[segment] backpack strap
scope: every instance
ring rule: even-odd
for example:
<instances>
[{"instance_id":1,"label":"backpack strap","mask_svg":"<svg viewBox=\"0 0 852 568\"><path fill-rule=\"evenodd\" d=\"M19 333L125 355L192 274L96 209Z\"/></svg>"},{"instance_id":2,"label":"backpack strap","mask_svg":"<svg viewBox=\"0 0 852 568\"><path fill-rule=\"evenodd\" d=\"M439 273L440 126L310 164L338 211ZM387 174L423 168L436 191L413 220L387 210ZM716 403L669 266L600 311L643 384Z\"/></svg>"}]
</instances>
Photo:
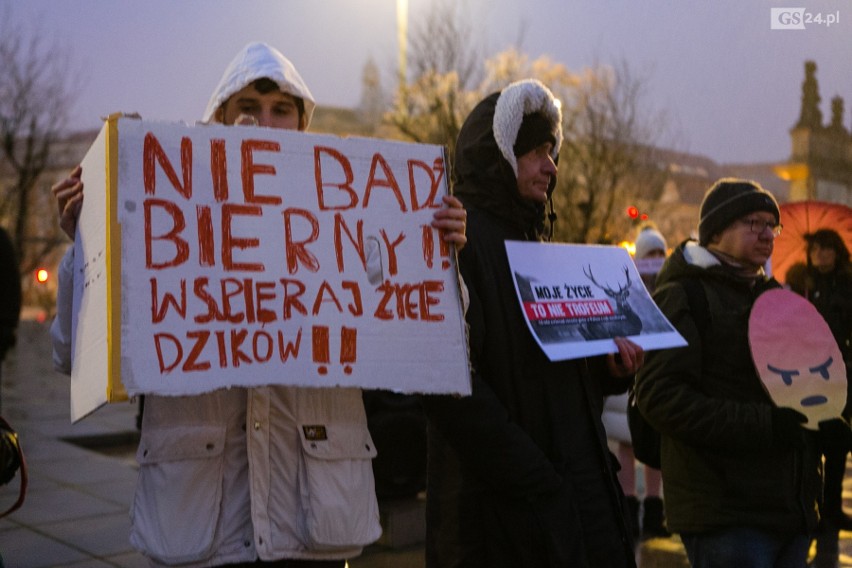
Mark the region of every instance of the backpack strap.
<instances>
[{"instance_id":1,"label":"backpack strap","mask_svg":"<svg viewBox=\"0 0 852 568\"><path fill-rule=\"evenodd\" d=\"M679 281L686 294L689 307L692 316L700 335L703 341L707 329L711 321L711 317L707 295L703 282L698 278L686 278Z\"/></svg>"},{"instance_id":2,"label":"backpack strap","mask_svg":"<svg viewBox=\"0 0 852 568\"><path fill-rule=\"evenodd\" d=\"M661 467L661 436L648 422L638 409L635 398L635 389L631 386L628 392L628 425L633 441L633 453L637 460L657 470ZM667 286L680 284L686 293L689 309L703 342L711 318L708 299L705 287L701 279L692 277L680 280Z\"/></svg>"}]
</instances>

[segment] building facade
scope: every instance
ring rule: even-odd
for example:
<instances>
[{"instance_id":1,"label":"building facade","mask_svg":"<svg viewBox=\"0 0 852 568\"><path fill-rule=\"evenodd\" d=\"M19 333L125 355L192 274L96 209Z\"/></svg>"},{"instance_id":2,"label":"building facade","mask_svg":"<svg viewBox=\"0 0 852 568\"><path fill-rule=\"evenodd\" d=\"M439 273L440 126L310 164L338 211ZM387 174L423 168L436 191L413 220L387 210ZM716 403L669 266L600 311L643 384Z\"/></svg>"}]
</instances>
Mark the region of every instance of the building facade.
<instances>
[{"instance_id":1,"label":"building facade","mask_svg":"<svg viewBox=\"0 0 852 568\"><path fill-rule=\"evenodd\" d=\"M805 64L805 78L802 84L801 107L799 119L790 131L792 149L789 161L777 168L778 176L790 182L789 201L817 200L852 206L852 134L844 125L844 101L839 95L832 98L830 107L831 115L827 123L823 123L823 115L819 105L821 100L816 74L817 64L809 60Z\"/></svg>"}]
</instances>

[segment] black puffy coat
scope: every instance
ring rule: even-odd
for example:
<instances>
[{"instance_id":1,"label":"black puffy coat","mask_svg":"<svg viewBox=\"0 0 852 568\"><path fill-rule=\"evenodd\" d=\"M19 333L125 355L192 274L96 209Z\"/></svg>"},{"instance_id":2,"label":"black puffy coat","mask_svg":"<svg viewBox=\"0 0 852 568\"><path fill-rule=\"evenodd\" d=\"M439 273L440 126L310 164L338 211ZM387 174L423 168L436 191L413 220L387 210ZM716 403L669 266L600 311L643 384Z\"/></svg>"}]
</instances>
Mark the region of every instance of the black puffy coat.
<instances>
[{"instance_id":1,"label":"black puffy coat","mask_svg":"<svg viewBox=\"0 0 852 568\"><path fill-rule=\"evenodd\" d=\"M827 273L823 273L802 263L794 266L787 275L787 282L793 291L805 297L811 302L826 321L846 360L852 362L852 265L846 263Z\"/></svg>"},{"instance_id":2,"label":"black puffy coat","mask_svg":"<svg viewBox=\"0 0 852 568\"><path fill-rule=\"evenodd\" d=\"M537 240L543 226L544 208L519 199L514 172L498 150L490 133L496 94L483 101L472 113L459 137L455 163L456 193L468 209L467 244L460 254L459 267L470 294L468 317L474 389L470 397L432 396L423 398L429 425L427 528L427 567L599 567L634 566L632 545L623 514L623 502L600 418L604 394L627 388L623 381L612 380L605 371L602 358L550 362L528 330L514 288L504 244L504 240Z\"/></svg>"},{"instance_id":3,"label":"black puffy coat","mask_svg":"<svg viewBox=\"0 0 852 568\"><path fill-rule=\"evenodd\" d=\"M660 308L688 343L686 347L648 352L636 379L636 399L641 412L662 435L661 452L667 526L673 533L705 532L730 527L751 527L785 534L810 533L818 527L817 507L821 490L821 461L816 436L803 431L800 449L773 439L772 402L753 363L748 339L748 320L754 302L762 292L781 286L771 277L749 281L732 272L696 243L683 244L670 255L658 276L654 297ZM708 321L694 313L684 287L677 282L690 278L700 280L706 295Z\"/></svg>"},{"instance_id":4,"label":"black puffy coat","mask_svg":"<svg viewBox=\"0 0 852 568\"><path fill-rule=\"evenodd\" d=\"M0 305L0 362L3 361L6 351L15 345L15 334L19 323L22 299L21 280L16 253L11 239L5 229L0 228L0 297L2 301Z\"/></svg>"}]
</instances>

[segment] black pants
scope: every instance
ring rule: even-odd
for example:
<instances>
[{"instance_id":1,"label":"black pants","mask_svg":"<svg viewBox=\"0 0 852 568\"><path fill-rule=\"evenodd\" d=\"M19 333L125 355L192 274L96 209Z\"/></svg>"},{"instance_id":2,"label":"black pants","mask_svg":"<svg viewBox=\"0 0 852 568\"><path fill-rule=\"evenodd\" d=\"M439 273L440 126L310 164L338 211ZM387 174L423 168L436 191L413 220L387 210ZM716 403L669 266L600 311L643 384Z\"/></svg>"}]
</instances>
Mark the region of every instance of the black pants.
<instances>
[{"instance_id":1,"label":"black pants","mask_svg":"<svg viewBox=\"0 0 852 568\"><path fill-rule=\"evenodd\" d=\"M824 514L836 521L834 517L842 515L842 486L846 468L846 461L848 450L842 449L841 450L833 449L824 453L825 458L824 469Z\"/></svg>"}]
</instances>

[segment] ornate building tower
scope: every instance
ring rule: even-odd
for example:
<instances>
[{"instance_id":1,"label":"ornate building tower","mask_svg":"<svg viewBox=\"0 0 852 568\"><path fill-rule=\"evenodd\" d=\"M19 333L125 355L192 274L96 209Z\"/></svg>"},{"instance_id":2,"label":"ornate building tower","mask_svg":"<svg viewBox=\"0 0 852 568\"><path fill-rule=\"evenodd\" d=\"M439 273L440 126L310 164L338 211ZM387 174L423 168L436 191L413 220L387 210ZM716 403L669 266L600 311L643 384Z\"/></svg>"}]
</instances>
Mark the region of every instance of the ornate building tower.
<instances>
[{"instance_id":1,"label":"ornate building tower","mask_svg":"<svg viewBox=\"0 0 852 568\"><path fill-rule=\"evenodd\" d=\"M817 65L814 61L805 61L805 79L802 85L802 104L798 122L791 130L792 152L788 163L776 168L779 176L790 182L790 201L817 200L841 203L852 206L852 136L843 124L844 102L840 96L833 97L831 107L831 121L827 126L823 124L819 106L820 98L816 76Z\"/></svg>"}]
</instances>

